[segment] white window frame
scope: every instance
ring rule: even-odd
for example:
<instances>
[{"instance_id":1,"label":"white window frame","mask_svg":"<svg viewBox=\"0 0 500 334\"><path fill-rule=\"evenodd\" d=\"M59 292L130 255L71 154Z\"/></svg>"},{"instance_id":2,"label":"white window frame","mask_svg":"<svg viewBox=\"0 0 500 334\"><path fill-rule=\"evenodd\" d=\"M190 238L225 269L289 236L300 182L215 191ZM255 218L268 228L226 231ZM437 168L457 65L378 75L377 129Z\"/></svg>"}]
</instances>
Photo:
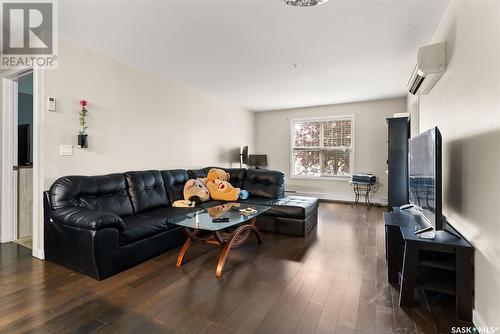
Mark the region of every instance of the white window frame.
<instances>
[{"instance_id":1,"label":"white window frame","mask_svg":"<svg viewBox=\"0 0 500 334\"><path fill-rule=\"evenodd\" d=\"M351 179L351 175L355 172L355 115L341 115L337 116L317 117L290 119L289 129L290 135L289 140L290 138L289 146L290 150L289 154L290 162L290 178L293 179L322 180L332 180L347 181ZM315 122L336 121L340 121L343 120L351 120L351 144L350 167L349 175L341 176L327 176L323 175L317 176L311 176L295 175L295 166L294 151L296 148L294 145L295 142L294 137L294 127L295 123L304 122ZM324 149L324 144L323 140L320 140L320 147L309 147L313 150L316 149L320 151ZM320 170L322 167L322 155L320 155ZM322 133L320 137L324 137ZM321 169L320 173L322 173Z\"/></svg>"}]
</instances>

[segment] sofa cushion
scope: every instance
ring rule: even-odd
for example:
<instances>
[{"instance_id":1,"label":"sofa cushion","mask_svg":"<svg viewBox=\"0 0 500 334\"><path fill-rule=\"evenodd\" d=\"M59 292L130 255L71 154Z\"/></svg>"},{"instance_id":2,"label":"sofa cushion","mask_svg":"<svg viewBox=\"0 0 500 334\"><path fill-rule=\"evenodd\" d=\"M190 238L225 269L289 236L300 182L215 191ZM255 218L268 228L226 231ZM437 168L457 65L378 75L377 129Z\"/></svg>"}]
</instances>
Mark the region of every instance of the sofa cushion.
<instances>
[{"instance_id":1,"label":"sofa cushion","mask_svg":"<svg viewBox=\"0 0 500 334\"><path fill-rule=\"evenodd\" d=\"M266 211L263 215L270 216L303 219L310 215L315 210L316 210L319 204L319 199L312 197L292 196L289 196L277 199L270 199L255 197L251 197L246 200L239 200L240 203L268 206L272 206L270 210Z\"/></svg>"},{"instance_id":2,"label":"sofa cushion","mask_svg":"<svg viewBox=\"0 0 500 334\"><path fill-rule=\"evenodd\" d=\"M146 238L155 234L160 233L169 229L172 228L172 225L167 224L165 218L161 217L154 217L150 215L144 215L140 214L138 215L125 217L123 218L124 226L124 230L120 234L120 245L125 245Z\"/></svg>"},{"instance_id":3,"label":"sofa cushion","mask_svg":"<svg viewBox=\"0 0 500 334\"><path fill-rule=\"evenodd\" d=\"M165 207L160 207L162 208L158 208L142 212L141 215L150 217L156 219L164 219L162 220L167 224L169 219L183 215L187 214L188 213L193 212L200 209L198 207L192 208Z\"/></svg>"},{"instance_id":4,"label":"sofa cushion","mask_svg":"<svg viewBox=\"0 0 500 334\"><path fill-rule=\"evenodd\" d=\"M137 214L147 210L170 205L166 191L164 181L160 171L154 170L147 171L127 172L125 174L128 186L128 189L134 210L135 214Z\"/></svg>"},{"instance_id":5,"label":"sofa cushion","mask_svg":"<svg viewBox=\"0 0 500 334\"><path fill-rule=\"evenodd\" d=\"M189 180L189 176L186 170L177 169L179 170L165 170L161 171L164 180L167 193L170 203L172 203L178 200L183 200L183 191L185 183Z\"/></svg>"},{"instance_id":6,"label":"sofa cushion","mask_svg":"<svg viewBox=\"0 0 500 334\"><path fill-rule=\"evenodd\" d=\"M133 209L127 190L125 178L123 174L111 174L100 176L68 176L60 178L54 182L50 189L50 200L52 208L56 210L65 207L84 207L95 210L109 212L121 216L133 215Z\"/></svg>"},{"instance_id":7,"label":"sofa cushion","mask_svg":"<svg viewBox=\"0 0 500 334\"><path fill-rule=\"evenodd\" d=\"M246 171L246 175L244 183L243 188L244 189L250 192L251 196L267 198L273 199L280 198L284 197L284 173L279 171L268 170L258 169L249 169Z\"/></svg>"},{"instance_id":8,"label":"sofa cushion","mask_svg":"<svg viewBox=\"0 0 500 334\"><path fill-rule=\"evenodd\" d=\"M317 210L319 204L319 200L313 197L291 196L290 196L276 200L271 203L271 209L263 213L268 216L280 217L287 218L304 219L310 215L313 211Z\"/></svg>"},{"instance_id":9,"label":"sofa cushion","mask_svg":"<svg viewBox=\"0 0 500 334\"><path fill-rule=\"evenodd\" d=\"M246 169L244 168L225 168L227 169L223 169L230 174L230 179L229 181L234 187L239 188L243 188L246 174Z\"/></svg>"}]
</instances>

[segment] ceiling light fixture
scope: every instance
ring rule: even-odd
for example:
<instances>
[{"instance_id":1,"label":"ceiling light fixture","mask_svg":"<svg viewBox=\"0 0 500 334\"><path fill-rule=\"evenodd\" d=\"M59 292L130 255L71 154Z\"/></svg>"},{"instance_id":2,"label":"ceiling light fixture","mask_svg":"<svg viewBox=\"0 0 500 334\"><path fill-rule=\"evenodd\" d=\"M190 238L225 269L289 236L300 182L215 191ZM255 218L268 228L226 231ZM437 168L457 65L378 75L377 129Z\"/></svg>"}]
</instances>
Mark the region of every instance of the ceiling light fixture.
<instances>
[{"instance_id":1,"label":"ceiling light fixture","mask_svg":"<svg viewBox=\"0 0 500 334\"><path fill-rule=\"evenodd\" d=\"M288 5L304 7L309 7L318 5L326 3L329 0L284 0L284 2Z\"/></svg>"}]
</instances>

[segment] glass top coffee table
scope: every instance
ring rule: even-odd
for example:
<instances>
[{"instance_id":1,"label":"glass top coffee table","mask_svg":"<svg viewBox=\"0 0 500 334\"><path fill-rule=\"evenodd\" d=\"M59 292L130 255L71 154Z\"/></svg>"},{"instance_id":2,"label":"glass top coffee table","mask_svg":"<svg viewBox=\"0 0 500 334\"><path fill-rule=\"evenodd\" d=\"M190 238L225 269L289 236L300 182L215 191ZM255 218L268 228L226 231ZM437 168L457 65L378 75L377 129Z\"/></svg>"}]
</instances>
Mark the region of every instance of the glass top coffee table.
<instances>
[{"instance_id":1,"label":"glass top coffee table","mask_svg":"<svg viewBox=\"0 0 500 334\"><path fill-rule=\"evenodd\" d=\"M187 238L179 253L176 266L181 267L184 256L192 241L201 241L209 244L223 247L221 251L216 269L216 276L221 277L226 260L231 249L239 247L247 242L252 232L256 235L258 242L262 243L260 233L255 225L256 217L270 209L268 206L255 205L240 203L227 203L183 215L170 220L169 223L184 227ZM198 235L204 231L209 233L201 237ZM240 211L250 208L254 210L245 212Z\"/></svg>"}]
</instances>

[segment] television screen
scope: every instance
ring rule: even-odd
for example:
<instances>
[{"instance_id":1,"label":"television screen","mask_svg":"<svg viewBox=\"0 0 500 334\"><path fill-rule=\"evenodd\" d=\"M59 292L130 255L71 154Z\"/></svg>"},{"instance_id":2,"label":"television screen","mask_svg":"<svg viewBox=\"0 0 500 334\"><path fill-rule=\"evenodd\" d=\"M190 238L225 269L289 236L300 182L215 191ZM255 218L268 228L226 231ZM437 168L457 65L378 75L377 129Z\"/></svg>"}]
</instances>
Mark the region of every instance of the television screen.
<instances>
[{"instance_id":1,"label":"television screen","mask_svg":"<svg viewBox=\"0 0 500 334\"><path fill-rule=\"evenodd\" d=\"M442 229L441 219L442 215L441 200L441 136L438 129L434 128L414 137L409 140L409 200L423 216L428 223L435 229Z\"/></svg>"},{"instance_id":2,"label":"television screen","mask_svg":"<svg viewBox=\"0 0 500 334\"><path fill-rule=\"evenodd\" d=\"M249 158L248 163L250 166L263 167L267 167L267 155L249 155Z\"/></svg>"}]
</instances>

